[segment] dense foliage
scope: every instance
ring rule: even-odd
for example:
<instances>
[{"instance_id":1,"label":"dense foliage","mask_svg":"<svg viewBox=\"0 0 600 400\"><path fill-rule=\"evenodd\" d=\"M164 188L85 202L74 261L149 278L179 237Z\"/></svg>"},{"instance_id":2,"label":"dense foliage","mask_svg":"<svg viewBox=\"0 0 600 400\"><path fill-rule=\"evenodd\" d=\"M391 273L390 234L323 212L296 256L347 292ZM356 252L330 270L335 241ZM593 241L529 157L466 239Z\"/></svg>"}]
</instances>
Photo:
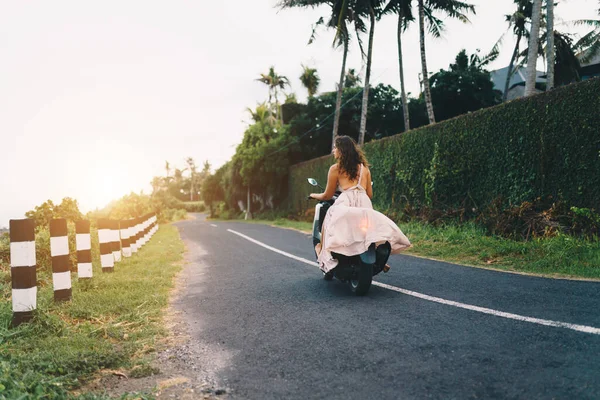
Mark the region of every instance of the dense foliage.
<instances>
[{"instance_id":1,"label":"dense foliage","mask_svg":"<svg viewBox=\"0 0 600 400\"><path fill-rule=\"evenodd\" d=\"M566 204L566 210L581 217L589 213L588 223L596 218L597 200L600 196L600 115L590 110L600 109L600 78L558 89L552 92L508 103L364 145L365 151L372 166L375 191L374 204L376 208L398 213L409 207L448 211L454 210L459 218L476 218L494 208L501 212L521 207L525 202L536 205L525 208L541 211L551 208L556 201ZM312 176L324 181L326 170L332 159L322 158L293 166L290 178L290 207L296 212L302 212L307 203L303 199L311 189L305 179Z\"/></svg>"}]
</instances>

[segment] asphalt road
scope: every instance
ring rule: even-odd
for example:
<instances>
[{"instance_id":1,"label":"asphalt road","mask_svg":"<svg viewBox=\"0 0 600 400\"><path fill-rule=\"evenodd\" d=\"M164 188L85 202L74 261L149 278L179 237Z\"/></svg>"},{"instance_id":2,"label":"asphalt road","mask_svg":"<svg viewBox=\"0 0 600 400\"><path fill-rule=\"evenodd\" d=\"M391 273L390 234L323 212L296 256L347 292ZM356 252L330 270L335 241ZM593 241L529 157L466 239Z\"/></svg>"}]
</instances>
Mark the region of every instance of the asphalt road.
<instances>
[{"instance_id":1,"label":"asphalt road","mask_svg":"<svg viewBox=\"0 0 600 400\"><path fill-rule=\"evenodd\" d=\"M600 315L600 283L539 278L472 268L401 255L390 258L391 272L377 276L376 281L404 290L435 297L436 302L374 285L366 297L352 296L349 286L338 281L325 282L318 268L283 254L276 253L229 231L233 230L290 255L314 261L310 238L299 232L260 225L238 223L208 222L200 219L178 223L179 230L188 248L187 282L179 304L190 327L191 339L204 351L197 363L228 391L231 397L243 399L485 399L600 399ZM492 313L462 308L461 305L482 307ZM562 326L546 326L544 321L555 322ZM532 318L525 322L512 316Z\"/></svg>"}]
</instances>

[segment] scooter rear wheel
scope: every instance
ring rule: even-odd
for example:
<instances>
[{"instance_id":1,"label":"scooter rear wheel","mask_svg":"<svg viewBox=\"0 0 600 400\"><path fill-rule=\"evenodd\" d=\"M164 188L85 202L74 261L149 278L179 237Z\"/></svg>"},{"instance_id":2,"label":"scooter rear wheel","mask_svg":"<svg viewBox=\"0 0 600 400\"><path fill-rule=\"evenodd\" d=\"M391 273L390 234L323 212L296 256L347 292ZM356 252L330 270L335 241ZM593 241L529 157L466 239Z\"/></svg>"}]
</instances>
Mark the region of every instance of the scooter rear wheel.
<instances>
[{"instance_id":1,"label":"scooter rear wheel","mask_svg":"<svg viewBox=\"0 0 600 400\"><path fill-rule=\"evenodd\" d=\"M358 274L357 279L351 279L350 283L353 293L358 296L362 296L367 294L370 288L372 281L372 266L363 264L359 266L359 270Z\"/></svg>"},{"instance_id":2,"label":"scooter rear wheel","mask_svg":"<svg viewBox=\"0 0 600 400\"><path fill-rule=\"evenodd\" d=\"M326 281L330 281L333 280L334 275L332 271L324 273L323 279Z\"/></svg>"}]
</instances>

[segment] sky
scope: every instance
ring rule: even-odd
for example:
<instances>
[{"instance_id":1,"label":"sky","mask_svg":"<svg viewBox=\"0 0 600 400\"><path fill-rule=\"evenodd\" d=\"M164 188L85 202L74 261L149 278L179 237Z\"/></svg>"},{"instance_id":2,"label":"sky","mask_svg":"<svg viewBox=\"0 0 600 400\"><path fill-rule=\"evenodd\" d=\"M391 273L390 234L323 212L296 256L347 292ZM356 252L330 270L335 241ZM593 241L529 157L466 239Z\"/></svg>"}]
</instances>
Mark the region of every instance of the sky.
<instances>
[{"instance_id":1,"label":"sky","mask_svg":"<svg viewBox=\"0 0 600 400\"><path fill-rule=\"evenodd\" d=\"M321 78L320 92L334 90L341 66L342 52L332 48L333 31L321 30L314 44L307 45L314 22L327 13L327 8L312 10L280 10L275 7L277 0L236 0L209 2L205 0L137 1L0 1L0 227L7 226L9 219L23 218L25 212L49 199L58 204L64 196L75 198L85 213L133 191L149 190L152 177L164 174L165 160L175 167L183 168L185 157L193 157L199 165L208 160L215 170L233 155L250 118L246 110L267 99L267 88L255 80L273 64L278 73L288 77L299 100L306 100L306 91L300 84L301 63L316 68ZM469 24L448 20L443 39L426 39L429 70L435 72L449 65L460 50L488 52L504 33L501 56L489 69L507 67L514 42L502 15L513 12L512 0L472 0L477 12ZM383 83L399 88L396 33L397 19L388 16L376 25L372 75L372 84ZM595 16L599 5L597 0L561 0L556 10L558 31L584 32L566 25L567 21ZM420 64L418 31L414 25L404 37L405 78L409 92L418 96ZM348 67L365 72L358 47L355 43L350 50Z\"/></svg>"}]
</instances>

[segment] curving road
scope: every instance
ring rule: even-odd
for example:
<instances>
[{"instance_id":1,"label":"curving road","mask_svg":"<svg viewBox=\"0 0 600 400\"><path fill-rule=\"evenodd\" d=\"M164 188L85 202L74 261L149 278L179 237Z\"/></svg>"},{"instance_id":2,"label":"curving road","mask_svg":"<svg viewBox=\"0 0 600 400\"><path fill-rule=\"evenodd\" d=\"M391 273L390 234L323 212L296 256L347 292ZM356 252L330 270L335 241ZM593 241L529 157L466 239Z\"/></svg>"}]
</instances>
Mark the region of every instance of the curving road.
<instances>
[{"instance_id":1,"label":"curving road","mask_svg":"<svg viewBox=\"0 0 600 400\"><path fill-rule=\"evenodd\" d=\"M337 281L325 282L314 263L314 255L309 236L295 231L260 225L204 221L200 218L179 223L180 233L188 248L187 282L177 306L184 313L192 340L204 353L197 363L235 398L246 399L490 399L600 399L600 283L539 278L471 268L407 256L392 256L392 271L375 277L381 286L373 286L366 297L353 297L348 286Z\"/></svg>"}]
</instances>

